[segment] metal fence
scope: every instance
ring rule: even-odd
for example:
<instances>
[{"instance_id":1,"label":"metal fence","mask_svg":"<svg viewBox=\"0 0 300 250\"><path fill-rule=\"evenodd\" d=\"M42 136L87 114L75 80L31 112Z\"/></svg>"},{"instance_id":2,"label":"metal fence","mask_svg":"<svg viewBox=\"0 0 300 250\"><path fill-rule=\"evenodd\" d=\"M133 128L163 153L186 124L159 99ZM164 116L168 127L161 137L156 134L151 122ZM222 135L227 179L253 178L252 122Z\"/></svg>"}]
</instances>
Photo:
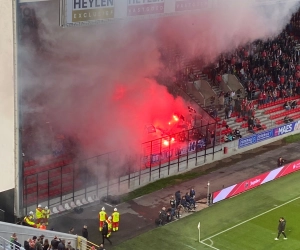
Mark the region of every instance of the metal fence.
<instances>
[{"instance_id":1,"label":"metal fence","mask_svg":"<svg viewBox=\"0 0 300 250\"><path fill-rule=\"evenodd\" d=\"M100 198L123 194L157 179L172 175L182 171L181 166L188 166L191 161L195 161L195 165L205 162L208 155L213 155L221 149L217 146L220 141L220 137L216 135L217 123L212 124L203 122L204 125L177 133L146 142L142 144L142 153L139 155L126 155L119 151L112 152L87 159L81 160L68 164L50 169L42 167L33 173L23 177L23 196L24 212L27 213L27 208L37 205L41 203L49 207L76 200L79 196L87 198L94 196Z\"/></svg>"}]
</instances>

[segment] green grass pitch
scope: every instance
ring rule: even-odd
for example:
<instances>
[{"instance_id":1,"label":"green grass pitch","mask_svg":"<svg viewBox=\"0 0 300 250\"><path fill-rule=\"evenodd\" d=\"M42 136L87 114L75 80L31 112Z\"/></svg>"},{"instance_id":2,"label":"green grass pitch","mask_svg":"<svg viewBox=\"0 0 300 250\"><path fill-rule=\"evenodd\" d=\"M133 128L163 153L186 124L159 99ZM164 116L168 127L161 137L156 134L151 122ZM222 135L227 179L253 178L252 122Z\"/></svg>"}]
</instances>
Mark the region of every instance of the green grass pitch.
<instances>
[{"instance_id":1,"label":"green grass pitch","mask_svg":"<svg viewBox=\"0 0 300 250\"><path fill-rule=\"evenodd\" d=\"M300 176L300 171L271 182L270 182L252 190L227 200L218 203L208 208L176 221L148 232L114 247L115 250L135 249L146 250L160 249L161 250L167 249L178 250L198 249L209 250L213 249L218 250L279 250L290 249L295 250L300 249L300 188L299 184ZM284 240L281 234L279 241L273 240L277 235L278 220L282 215L287 222L285 231L288 239ZM199 221L201 224L201 242L199 242L199 235L197 227Z\"/></svg>"}]
</instances>

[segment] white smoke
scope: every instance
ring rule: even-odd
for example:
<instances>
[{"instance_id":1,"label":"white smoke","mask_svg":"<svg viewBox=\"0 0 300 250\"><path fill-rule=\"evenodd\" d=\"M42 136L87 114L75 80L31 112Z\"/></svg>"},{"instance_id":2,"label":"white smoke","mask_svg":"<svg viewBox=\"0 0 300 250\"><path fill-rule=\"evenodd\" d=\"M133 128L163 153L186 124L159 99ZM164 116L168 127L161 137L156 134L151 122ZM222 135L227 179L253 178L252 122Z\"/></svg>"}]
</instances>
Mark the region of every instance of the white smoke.
<instances>
[{"instance_id":1,"label":"white smoke","mask_svg":"<svg viewBox=\"0 0 300 250\"><path fill-rule=\"evenodd\" d=\"M164 86L157 84L156 77L167 69L161 60L161 48L178 48L188 58L201 58L208 63L213 62L220 53L231 50L240 45L259 39L267 39L280 33L290 19L292 13L298 9L300 3L292 1L259 7L255 0L229 1L220 1L218 9L199 12L188 12L184 15L162 18L98 25L86 27L62 28L58 26L58 1L43 2L27 5L34 8L39 22L37 34L30 34L19 49L22 73L19 81L23 91L23 110L27 113L31 110L39 110L45 121L49 122L63 134L76 134L83 146L84 150L89 156L121 148L139 151L141 142L145 139L144 125L158 121L166 122L175 110L185 110L185 103L181 98L174 99Z\"/></svg>"}]
</instances>

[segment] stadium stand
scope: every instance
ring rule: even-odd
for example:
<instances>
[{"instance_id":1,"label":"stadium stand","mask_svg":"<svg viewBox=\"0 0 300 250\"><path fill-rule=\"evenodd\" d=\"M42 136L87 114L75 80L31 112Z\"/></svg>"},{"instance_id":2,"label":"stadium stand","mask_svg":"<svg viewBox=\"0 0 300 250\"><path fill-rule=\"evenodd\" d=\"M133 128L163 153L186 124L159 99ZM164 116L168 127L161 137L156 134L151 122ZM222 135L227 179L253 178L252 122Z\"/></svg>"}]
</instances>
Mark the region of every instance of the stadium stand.
<instances>
[{"instance_id":1,"label":"stadium stand","mask_svg":"<svg viewBox=\"0 0 300 250\"><path fill-rule=\"evenodd\" d=\"M264 42L259 40L239 47L231 53L222 54L216 63L204 68L200 59L186 61L184 56L175 51L173 56L165 54L169 66L173 67L172 60L176 60L176 65L180 64L183 69L176 73L176 85L211 115L218 123L216 134L219 142L224 143L224 136L231 134L235 129L239 130L242 137L248 134L248 118L254 116L260 124L263 130L283 123L286 115L295 120L300 118L300 107L289 110L283 109L283 104L287 101L300 101L300 46L299 42L300 28L300 16L299 12L292 16L291 22L283 32L273 39ZM83 187L83 181L76 179L76 184L74 188L74 181L78 174L79 169L73 161L72 154L66 154L57 151L30 159L26 155L24 162L24 204L36 204L41 201L68 193ZM33 144L24 145L31 140L33 131L29 128L24 131L23 147L25 151L34 152ZM224 84L223 75L231 75L239 79L239 87L231 88L230 84ZM204 94L202 89L197 89L195 83L199 80L205 81L211 89ZM72 207L67 204L64 209ZM207 97L207 93L213 94ZM258 130L254 127L254 132ZM86 201L78 201L83 203Z\"/></svg>"}]
</instances>

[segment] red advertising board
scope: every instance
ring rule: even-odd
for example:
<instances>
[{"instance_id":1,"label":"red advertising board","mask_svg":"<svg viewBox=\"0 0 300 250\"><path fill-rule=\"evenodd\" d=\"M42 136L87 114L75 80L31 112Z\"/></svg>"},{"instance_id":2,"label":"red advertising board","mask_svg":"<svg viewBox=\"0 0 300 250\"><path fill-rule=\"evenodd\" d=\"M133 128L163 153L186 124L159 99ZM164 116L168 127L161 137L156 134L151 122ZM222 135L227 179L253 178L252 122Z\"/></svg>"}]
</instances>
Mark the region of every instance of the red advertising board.
<instances>
[{"instance_id":1,"label":"red advertising board","mask_svg":"<svg viewBox=\"0 0 300 250\"><path fill-rule=\"evenodd\" d=\"M273 180L284 176L294 172L300 170L300 160L296 161L288 164L257 176L231 186L217 191L212 193L213 199L213 203L219 202L220 201L234 196L244 192L268 182Z\"/></svg>"}]
</instances>

